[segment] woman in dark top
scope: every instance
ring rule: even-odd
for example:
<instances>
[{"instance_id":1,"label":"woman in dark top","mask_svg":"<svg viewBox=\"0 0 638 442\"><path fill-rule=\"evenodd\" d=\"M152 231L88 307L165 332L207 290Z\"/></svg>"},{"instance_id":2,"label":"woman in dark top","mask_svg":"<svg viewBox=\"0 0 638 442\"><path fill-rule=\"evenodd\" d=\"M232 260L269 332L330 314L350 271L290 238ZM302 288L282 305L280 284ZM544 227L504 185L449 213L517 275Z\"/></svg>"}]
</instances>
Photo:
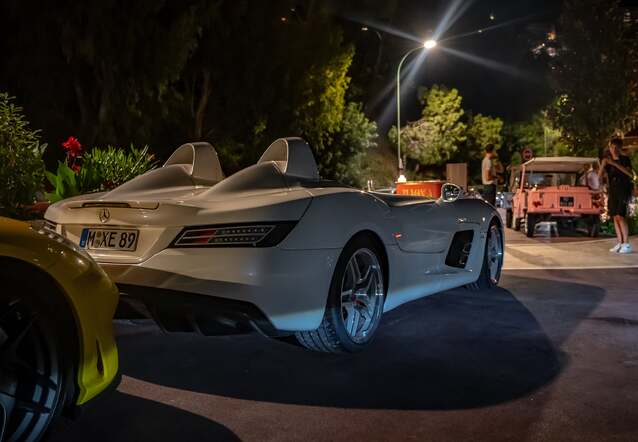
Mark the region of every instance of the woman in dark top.
<instances>
[{"instance_id":1,"label":"woman in dark top","mask_svg":"<svg viewBox=\"0 0 638 442\"><path fill-rule=\"evenodd\" d=\"M613 218L618 242L610 251L616 253L631 253L633 250L628 238L628 225L626 220L628 204L632 194L633 184L633 173L630 160L627 156L622 154L622 139L615 138L610 141L609 146L609 157L604 159L601 165L600 173L605 172L608 178L608 215Z\"/></svg>"}]
</instances>

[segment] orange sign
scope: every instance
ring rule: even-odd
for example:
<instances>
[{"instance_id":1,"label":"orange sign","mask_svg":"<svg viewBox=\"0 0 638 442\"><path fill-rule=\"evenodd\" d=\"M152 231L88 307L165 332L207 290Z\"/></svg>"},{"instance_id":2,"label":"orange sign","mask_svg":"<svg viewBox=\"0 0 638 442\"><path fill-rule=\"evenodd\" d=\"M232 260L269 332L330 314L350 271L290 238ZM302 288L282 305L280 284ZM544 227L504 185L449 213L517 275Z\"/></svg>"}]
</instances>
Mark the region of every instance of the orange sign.
<instances>
[{"instance_id":1,"label":"orange sign","mask_svg":"<svg viewBox=\"0 0 638 442\"><path fill-rule=\"evenodd\" d=\"M441 196L441 188L444 183L442 180L430 180L428 181L414 181L403 183L396 183L396 194L418 196L437 199Z\"/></svg>"}]
</instances>

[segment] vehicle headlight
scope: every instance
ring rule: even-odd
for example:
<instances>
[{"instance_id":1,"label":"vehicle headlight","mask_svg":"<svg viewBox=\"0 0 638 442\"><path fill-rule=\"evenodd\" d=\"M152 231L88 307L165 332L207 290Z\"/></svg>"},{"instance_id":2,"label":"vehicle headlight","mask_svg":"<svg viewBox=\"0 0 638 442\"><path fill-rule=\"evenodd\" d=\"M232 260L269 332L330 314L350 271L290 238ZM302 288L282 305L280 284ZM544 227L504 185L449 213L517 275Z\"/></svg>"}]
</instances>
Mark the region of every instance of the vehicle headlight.
<instances>
[{"instance_id":1,"label":"vehicle headlight","mask_svg":"<svg viewBox=\"0 0 638 442\"><path fill-rule=\"evenodd\" d=\"M49 221L41 220L37 220L29 222L31 229L42 235L43 235L71 249L75 252L81 255L90 260L92 260L89 254L85 250L81 248L76 244L59 234L55 230L55 225Z\"/></svg>"},{"instance_id":2,"label":"vehicle headlight","mask_svg":"<svg viewBox=\"0 0 638 442\"><path fill-rule=\"evenodd\" d=\"M202 247L271 247L280 243L294 227L296 222L285 222L259 223L229 225L220 225L185 227L169 246L175 248Z\"/></svg>"}]
</instances>

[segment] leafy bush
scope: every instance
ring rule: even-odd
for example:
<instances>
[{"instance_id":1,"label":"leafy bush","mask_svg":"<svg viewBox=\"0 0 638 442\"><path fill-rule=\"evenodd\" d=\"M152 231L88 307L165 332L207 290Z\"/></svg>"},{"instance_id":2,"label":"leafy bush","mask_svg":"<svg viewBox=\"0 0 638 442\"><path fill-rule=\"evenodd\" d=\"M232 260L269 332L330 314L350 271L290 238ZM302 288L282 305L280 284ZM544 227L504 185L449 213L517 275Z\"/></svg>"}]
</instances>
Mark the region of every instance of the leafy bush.
<instances>
[{"instance_id":1,"label":"leafy bush","mask_svg":"<svg viewBox=\"0 0 638 442\"><path fill-rule=\"evenodd\" d=\"M144 173L156 167L156 162L153 155L148 152L148 145L140 149L131 145L128 150L111 146L105 148L94 148L84 154L82 167L79 173L79 188L83 193L87 192L100 191L112 189L139 175Z\"/></svg>"},{"instance_id":2,"label":"leafy bush","mask_svg":"<svg viewBox=\"0 0 638 442\"><path fill-rule=\"evenodd\" d=\"M81 193L77 185L76 172L64 162L58 162L58 166L56 174L46 171L45 174L47 179L54 189L54 191L46 194L47 199L52 203L67 198L78 195Z\"/></svg>"},{"instance_id":3,"label":"leafy bush","mask_svg":"<svg viewBox=\"0 0 638 442\"><path fill-rule=\"evenodd\" d=\"M20 108L13 103L14 98L5 93L0 93L0 210L11 216L21 216L24 206L34 203L36 192L41 188L44 170L42 156L47 144L40 144L39 131L31 129Z\"/></svg>"},{"instance_id":4,"label":"leafy bush","mask_svg":"<svg viewBox=\"0 0 638 442\"><path fill-rule=\"evenodd\" d=\"M95 147L82 155L82 148L80 144L74 137L70 137L66 142L62 144L67 154L65 162L59 162L56 174L46 171L46 177L55 190L47 195L48 199L53 202L81 194L108 190L114 188L135 177L155 167L154 156L148 153L148 146L139 149L131 145L129 150L109 146L105 148Z\"/></svg>"}]
</instances>

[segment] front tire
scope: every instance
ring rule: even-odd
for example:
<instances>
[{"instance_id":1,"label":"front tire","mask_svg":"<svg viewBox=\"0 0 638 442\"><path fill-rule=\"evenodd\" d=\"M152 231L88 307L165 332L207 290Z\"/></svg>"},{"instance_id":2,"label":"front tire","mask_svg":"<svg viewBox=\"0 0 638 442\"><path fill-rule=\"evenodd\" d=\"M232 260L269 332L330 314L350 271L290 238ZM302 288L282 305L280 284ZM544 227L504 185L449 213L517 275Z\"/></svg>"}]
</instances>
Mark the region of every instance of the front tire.
<instances>
[{"instance_id":1,"label":"front tire","mask_svg":"<svg viewBox=\"0 0 638 442\"><path fill-rule=\"evenodd\" d=\"M488 229L485 246L483 261L480 274L476 282L467 285L466 287L471 290L478 290L489 289L497 286L500 279L503 264L504 248L503 236L501 228L494 219Z\"/></svg>"},{"instance_id":2,"label":"front tire","mask_svg":"<svg viewBox=\"0 0 638 442\"><path fill-rule=\"evenodd\" d=\"M311 331L298 332L294 335L302 345L311 350L332 353L357 352L363 350L372 340L380 323L385 299L385 282L382 263L382 252L377 244L366 236L357 236L348 243L342 252L335 268L329 292L327 305L323 320L318 329Z\"/></svg>"},{"instance_id":3,"label":"front tire","mask_svg":"<svg viewBox=\"0 0 638 442\"><path fill-rule=\"evenodd\" d=\"M39 441L60 414L65 404L73 370L63 349L65 338L61 335L59 323L54 319L60 317L54 305L47 300L48 293L44 293L41 286L32 283L26 279L19 281L2 279L5 290L0 299L0 371L3 379L0 385L0 439L15 441Z\"/></svg>"}]
</instances>

